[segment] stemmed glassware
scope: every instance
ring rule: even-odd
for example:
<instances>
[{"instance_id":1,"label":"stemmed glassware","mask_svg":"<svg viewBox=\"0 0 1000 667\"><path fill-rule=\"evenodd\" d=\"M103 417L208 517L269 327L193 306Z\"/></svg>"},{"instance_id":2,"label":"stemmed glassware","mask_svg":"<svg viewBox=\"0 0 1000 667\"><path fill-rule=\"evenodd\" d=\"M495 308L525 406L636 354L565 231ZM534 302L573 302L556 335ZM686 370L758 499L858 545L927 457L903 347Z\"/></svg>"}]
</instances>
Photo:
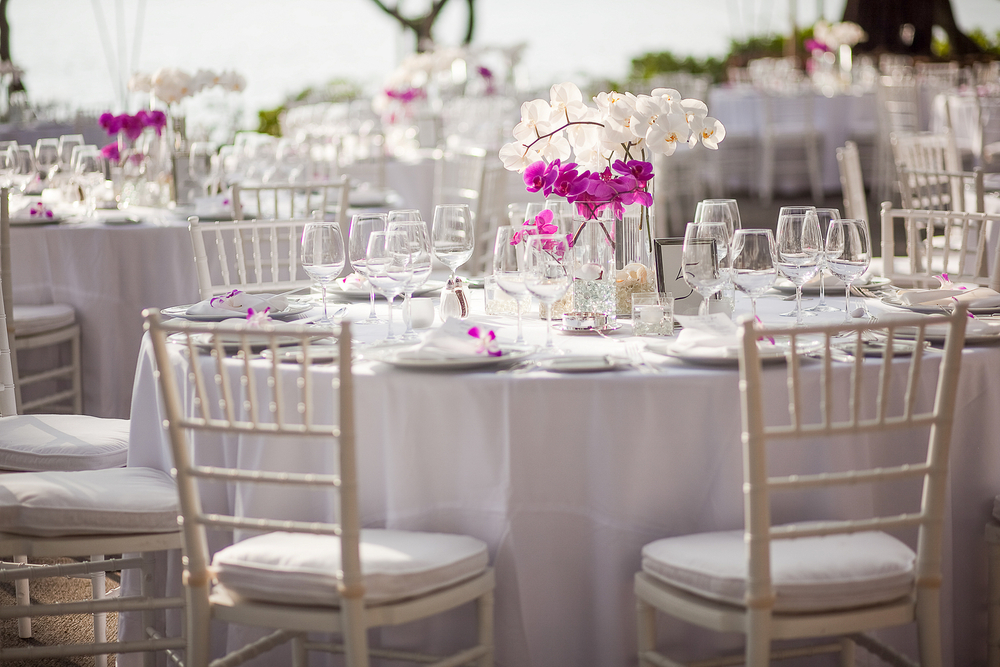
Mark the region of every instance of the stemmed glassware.
<instances>
[{"instance_id":1,"label":"stemmed glassware","mask_svg":"<svg viewBox=\"0 0 1000 667\"><path fill-rule=\"evenodd\" d=\"M796 310L782 316L795 316L797 325L802 325L803 310L801 302L802 296L802 286L814 276L818 270L824 245L815 208L810 207L782 207L779 212L776 241L778 253L778 269L796 288Z\"/></svg>"},{"instance_id":2,"label":"stemmed glassware","mask_svg":"<svg viewBox=\"0 0 1000 667\"><path fill-rule=\"evenodd\" d=\"M832 306L827 305L825 301L825 284L824 275L825 271L828 267L826 254L821 252L821 261L818 273L820 277L819 286L819 304L806 309L806 312L816 313L837 311L838 309ZM839 210L834 208L817 208L816 211L820 226L820 231L823 238L827 237L831 221L842 219Z\"/></svg>"},{"instance_id":3,"label":"stemmed glassware","mask_svg":"<svg viewBox=\"0 0 1000 667\"><path fill-rule=\"evenodd\" d=\"M390 210L387 218L389 223L400 222L421 221L422 219L420 212L416 209L399 209L397 210Z\"/></svg>"},{"instance_id":4,"label":"stemmed glassware","mask_svg":"<svg viewBox=\"0 0 1000 667\"><path fill-rule=\"evenodd\" d=\"M71 134L69 135L61 135L58 140L58 149L60 168L67 173L72 174L75 169L75 163L72 158L74 154L74 148L85 145L85 140L82 134Z\"/></svg>"},{"instance_id":5,"label":"stemmed glassware","mask_svg":"<svg viewBox=\"0 0 1000 667\"><path fill-rule=\"evenodd\" d=\"M211 143L206 142L193 142L191 145L188 165L191 178L199 185L199 192L197 196L206 196L209 192L209 187L214 177L212 161L214 154Z\"/></svg>"},{"instance_id":6,"label":"stemmed glassware","mask_svg":"<svg viewBox=\"0 0 1000 667\"><path fill-rule=\"evenodd\" d=\"M533 235L528 237L525 258L524 279L527 290L546 305L547 334L545 348L551 352L556 352L552 336L552 305L566 294L572 280L572 273L569 264L569 247L566 235Z\"/></svg>"},{"instance_id":7,"label":"stemmed glassware","mask_svg":"<svg viewBox=\"0 0 1000 667\"><path fill-rule=\"evenodd\" d=\"M866 221L855 219L831 220L826 240L826 250L827 264L832 273L846 284L845 322L850 322L852 311L850 301L852 284L868 269L871 261L871 245L869 228Z\"/></svg>"},{"instance_id":8,"label":"stemmed glassware","mask_svg":"<svg viewBox=\"0 0 1000 667\"><path fill-rule=\"evenodd\" d=\"M403 307L403 313L405 329L402 335L402 340L415 340L419 338L412 328L412 320L409 307L413 292L425 283L431 271L431 247L426 225L422 220L410 221L394 221L390 220L386 230L404 232L406 240L406 250L409 255L410 270L403 287L404 298Z\"/></svg>"},{"instance_id":9,"label":"stemmed glassware","mask_svg":"<svg viewBox=\"0 0 1000 667\"><path fill-rule=\"evenodd\" d=\"M304 270L321 288L323 307L323 316L316 324L329 325L333 323L328 317L327 304L327 285L338 277L344 268L346 261L345 250L341 230L336 222L318 222L307 222L303 228L301 247L301 263Z\"/></svg>"},{"instance_id":10,"label":"stemmed glassware","mask_svg":"<svg viewBox=\"0 0 1000 667\"><path fill-rule=\"evenodd\" d=\"M734 285L750 297L753 317L756 321L756 300L773 285L777 275L777 269L775 264L776 246L773 234L770 229L737 229L732 240L732 263L731 272Z\"/></svg>"},{"instance_id":11,"label":"stemmed glassware","mask_svg":"<svg viewBox=\"0 0 1000 667\"><path fill-rule=\"evenodd\" d=\"M379 324L385 322L377 317L375 306L375 289L368 275L367 264L367 250L370 236L375 231L385 231L387 224L387 213L360 213L353 216L349 230L348 251L348 258L354 271L364 276L368 281L370 296L370 312L367 319L361 321L357 324Z\"/></svg>"},{"instance_id":12,"label":"stemmed glassware","mask_svg":"<svg viewBox=\"0 0 1000 667\"><path fill-rule=\"evenodd\" d=\"M708 222L704 223L690 223L686 226L682 251L683 277L686 283L700 294L703 299L699 309L699 315L704 316L709 313L709 298L722 288L726 280L728 271L728 228L725 222Z\"/></svg>"},{"instance_id":13,"label":"stemmed glassware","mask_svg":"<svg viewBox=\"0 0 1000 667\"><path fill-rule=\"evenodd\" d=\"M93 216L96 211L96 196L95 189L101 186L104 182L105 165L103 157L98 148L88 148L76 152L77 157L74 167L74 176L82 191L85 209L88 216Z\"/></svg>"},{"instance_id":14,"label":"stemmed glassware","mask_svg":"<svg viewBox=\"0 0 1000 667\"><path fill-rule=\"evenodd\" d=\"M514 299L517 311L517 336L516 343L520 344L524 343L522 324L522 305L531 298L526 283L524 271L525 267L525 245L520 243L512 244L515 235L521 227L504 226L498 227L493 256L493 270L497 285L502 291Z\"/></svg>"},{"instance_id":15,"label":"stemmed glassware","mask_svg":"<svg viewBox=\"0 0 1000 667\"><path fill-rule=\"evenodd\" d=\"M741 227L741 223L737 201L733 199L708 199L700 201L697 205L694 219L694 223L711 222L725 222L729 230L730 237Z\"/></svg>"},{"instance_id":16,"label":"stemmed glassware","mask_svg":"<svg viewBox=\"0 0 1000 667\"><path fill-rule=\"evenodd\" d=\"M31 147L26 145L17 145L9 148L8 150L13 152L15 159L14 169L12 178L14 186L22 193L26 193L30 188L32 182L36 176L36 172L34 154Z\"/></svg>"},{"instance_id":17,"label":"stemmed glassware","mask_svg":"<svg viewBox=\"0 0 1000 667\"><path fill-rule=\"evenodd\" d=\"M432 228L432 239L434 256L451 270L450 280L454 283L457 268L469 260L474 252L474 230L472 216L468 204L443 204L435 206Z\"/></svg>"},{"instance_id":18,"label":"stemmed glassware","mask_svg":"<svg viewBox=\"0 0 1000 667\"><path fill-rule=\"evenodd\" d=\"M412 273L412 266L408 263L407 258L394 250L407 240L405 233L400 231L375 231L370 234L368 246L366 265L369 280L375 288L384 295L389 304L386 341L394 341L396 337L392 328L393 301L404 289L407 272Z\"/></svg>"},{"instance_id":19,"label":"stemmed glassware","mask_svg":"<svg viewBox=\"0 0 1000 667\"><path fill-rule=\"evenodd\" d=\"M54 175L59 166L60 157L58 139L56 138L41 138L37 140L35 150L35 161L36 167L43 179L48 180Z\"/></svg>"}]
</instances>

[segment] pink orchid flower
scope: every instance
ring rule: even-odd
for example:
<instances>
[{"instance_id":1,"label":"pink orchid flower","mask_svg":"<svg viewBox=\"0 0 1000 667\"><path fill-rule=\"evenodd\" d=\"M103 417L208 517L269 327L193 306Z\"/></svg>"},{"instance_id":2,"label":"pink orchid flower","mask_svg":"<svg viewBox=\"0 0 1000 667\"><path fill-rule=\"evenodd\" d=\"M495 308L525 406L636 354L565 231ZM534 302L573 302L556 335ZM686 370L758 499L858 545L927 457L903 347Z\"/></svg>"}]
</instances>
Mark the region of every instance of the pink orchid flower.
<instances>
[{"instance_id":1,"label":"pink orchid flower","mask_svg":"<svg viewBox=\"0 0 1000 667\"><path fill-rule=\"evenodd\" d=\"M255 312L252 307L248 308L247 315L247 322L249 327L260 327L270 322L271 318L268 313L271 309L269 305L263 311Z\"/></svg>"},{"instance_id":2,"label":"pink orchid flower","mask_svg":"<svg viewBox=\"0 0 1000 667\"><path fill-rule=\"evenodd\" d=\"M478 327L474 326L468 330L468 335L478 339L476 354L486 354L496 357L503 355L496 341L494 330L482 331Z\"/></svg>"}]
</instances>

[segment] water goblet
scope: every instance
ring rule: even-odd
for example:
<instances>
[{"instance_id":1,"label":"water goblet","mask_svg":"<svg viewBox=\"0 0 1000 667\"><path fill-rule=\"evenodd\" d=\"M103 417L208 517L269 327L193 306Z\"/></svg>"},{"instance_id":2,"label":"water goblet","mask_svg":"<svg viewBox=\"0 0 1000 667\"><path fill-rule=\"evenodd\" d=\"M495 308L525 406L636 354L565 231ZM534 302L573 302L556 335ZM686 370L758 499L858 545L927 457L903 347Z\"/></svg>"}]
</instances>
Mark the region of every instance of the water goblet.
<instances>
[{"instance_id":1,"label":"water goblet","mask_svg":"<svg viewBox=\"0 0 1000 667\"><path fill-rule=\"evenodd\" d=\"M495 242L493 260L493 272L499 288L515 300L517 311L517 334L516 343L520 344L524 343L522 324L522 306L529 294L525 279L525 255L526 247L523 242L514 242L522 239L516 235L521 227L504 226L498 228Z\"/></svg>"},{"instance_id":2,"label":"water goblet","mask_svg":"<svg viewBox=\"0 0 1000 667\"><path fill-rule=\"evenodd\" d=\"M366 265L369 280L372 284L388 301L388 316L386 341L393 341L397 338L392 329L393 300L403 291L405 282L399 279L405 276L407 271L412 272L412 267L408 264L401 264L402 257L392 249L400 243L399 238L405 239L405 233L400 231L375 231L370 234L366 257Z\"/></svg>"},{"instance_id":3,"label":"water goblet","mask_svg":"<svg viewBox=\"0 0 1000 667\"><path fill-rule=\"evenodd\" d=\"M195 196L206 196L209 192L209 188L214 176L212 162L214 151L212 145L207 142L192 142L190 149L188 167L189 175L199 186L199 193Z\"/></svg>"},{"instance_id":4,"label":"water goblet","mask_svg":"<svg viewBox=\"0 0 1000 667\"><path fill-rule=\"evenodd\" d=\"M31 185L37 176L34 157L34 153L31 147L26 145L18 145L7 149L16 155L12 178L13 184L21 193L26 194L32 189Z\"/></svg>"},{"instance_id":5,"label":"water goblet","mask_svg":"<svg viewBox=\"0 0 1000 667\"><path fill-rule=\"evenodd\" d=\"M694 219L694 223L711 222L725 222L729 230L730 238L736 230L741 228L741 223L737 201L733 199L707 199L701 201L697 204Z\"/></svg>"},{"instance_id":6,"label":"water goblet","mask_svg":"<svg viewBox=\"0 0 1000 667\"><path fill-rule=\"evenodd\" d=\"M82 149L76 153L77 157L73 173L82 195L82 199L88 216L95 216L97 203L95 190L105 182L105 159L97 148Z\"/></svg>"},{"instance_id":7,"label":"water goblet","mask_svg":"<svg viewBox=\"0 0 1000 667\"><path fill-rule=\"evenodd\" d=\"M367 249L370 236L374 231L385 231L387 224L387 213L360 213L353 216L349 230L348 251L348 257L353 270L368 279L367 262ZM377 317L375 306L375 289L369 278L368 282L370 297L370 312L367 319L361 321L357 324L379 324L385 322Z\"/></svg>"},{"instance_id":8,"label":"water goblet","mask_svg":"<svg viewBox=\"0 0 1000 667\"><path fill-rule=\"evenodd\" d=\"M472 216L468 204L442 204L435 207L431 233L434 256L451 270L450 280L454 284L457 268L469 260L474 252L474 230Z\"/></svg>"},{"instance_id":9,"label":"water goblet","mask_svg":"<svg viewBox=\"0 0 1000 667\"><path fill-rule=\"evenodd\" d=\"M833 312L838 310L836 307L830 306L825 302L825 285L824 274L828 268L827 260L825 252L821 254L821 262L818 274L820 276L819 287L819 304L806 309L806 312L811 312L815 313L824 312ZM839 210L835 208L817 208L816 211L820 226L820 231L823 238L827 237L831 221L842 219Z\"/></svg>"},{"instance_id":10,"label":"water goblet","mask_svg":"<svg viewBox=\"0 0 1000 667\"><path fill-rule=\"evenodd\" d=\"M756 321L756 300L773 285L777 275L777 269L775 264L776 246L773 234L770 229L737 229L732 240L732 262L731 271L734 285L748 295L751 301L752 316Z\"/></svg>"},{"instance_id":11,"label":"water goblet","mask_svg":"<svg viewBox=\"0 0 1000 667\"><path fill-rule=\"evenodd\" d=\"M37 140L35 150L35 164L38 171L44 180L48 180L52 178L58 169L60 160L59 146L57 138L41 138Z\"/></svg>"},{"instance_id":12,"label":"water goblet","mask_svg":"<svg viewBox=\"0 0 1000 667\"><path fill-rule=\"evenodd\" d=\"M422 219L420 212L415 209L400 209L396 210L390 210L387 218L389 223L400 222L406 222L421 221Z\"/></svg>"},{"instance_id":13,"label":"water goblet","mask_svg":"<svg viewBox=\"0 0 1000 667\"><path fill-rule=\"evenodd\" d=\"M815 275L819 268L820 256L823 249L823 240L814 206L806 207L782 207L779 212L776 241L778 255L777 269L796 287L796 307L793 312L781 314L785 316L795 316L797 326L802 324L803 311L801 302L802 296L802 286Z\"/></svg>"},{"instance_id":14,"label":"water goblet","mask_svg":"<svg viewBox=\"0 0 1000 667\"><path fill-rule=\"evenodd\" d=\"M699 315L704 316L709 313L709 300L725 283L727 274L728 230L725 222L707 222L705 223L690 223L686 226L682 251L683 278L687 284L704 298L699 308Z\"/></svg>"},{"instance_id":15,"label":"water goblet","mask_svg":"<svg viewBox=\"0 0 1000 667\"><path fill-rule=\"evenodd\" d=\"M61 135L58 140L58 149L60 169L68 173L74 173L75 164L72 159L74 148L78 146L82 146L86 143L82 134L71 134L67 135Z\"/></svg>"},{"instance_id":16,"label":"water goblet","mask_svg":"<svg viewBox=\"0 0 1000 667\"><path fill-rule=\"evenodd\" d=\"M431 271L431 245L426 224L420 220L413 221L390 221L386 230L403 232L406 237L408 246L410 269L403 291L404 296L403 307L403 313L405 328L404 332L401 336L403 340L416 340L420 338L413 330L409 307L413 292L425 283Z\"/></svg>"},{"instance_id":17,"label":"water goblet","mask_svg":"<svg viewBox=\"0 0 1000 667\"><path fill-rule=\"evenodd\" d=\"M866 221L855 219L831 220L826 241L826 250L827 264L832 273L846 284L845 315L845 323L852 320L850 299L852 285L869 267L871 260L871 245L869 228Z\"/></svg>"},{"instance_id":18,"label":"water goblet","mask_svg":"<svg viewBox=\"0 0 1000 667\"><path fill-rule=\"evenodd\" d=\"M316 324L325 325L333 324L328 315L327 306L327 286L341 274L346 262L345 250L341 231L337 222L307 222L303 228L301 247L301 265L307 274L320 285L322 296L323 316Z\"/></svg>"},{"instance_id":19,"label":"water goblet","mask_svg":"<svg viewBox=\"0 0 1000 667\"><path fill-rule=\"evenodd\" d=\"M546 305L546 349L550 352L558 353L554 345L552 335L552 305L566 294L572 280L572 272L569 263L569 247L566 235L533 235L528 238L525 253L525 266L524 271L525 285L528 291Z\"/></svg>"}]
</instances>

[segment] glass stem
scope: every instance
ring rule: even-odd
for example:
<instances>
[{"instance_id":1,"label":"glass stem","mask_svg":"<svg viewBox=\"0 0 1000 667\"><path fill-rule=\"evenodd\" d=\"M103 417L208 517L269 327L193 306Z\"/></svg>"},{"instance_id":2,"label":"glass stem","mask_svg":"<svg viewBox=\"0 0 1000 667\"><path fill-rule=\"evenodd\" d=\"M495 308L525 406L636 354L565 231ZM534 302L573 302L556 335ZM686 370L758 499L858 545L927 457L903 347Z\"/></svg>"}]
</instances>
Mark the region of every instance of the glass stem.
<instances>
[{"instance_id":1,"label":"glass stem","mask_svg":"<svg viewBox=\"0 0 1000 667\"><path fill-rule=\"evenodd\" d=\"M802 304L802 285L796 285L796 325L803 325Z\"/></svg>"},{"instance_id":2,"label":"glass stem","mask_svg":"<svg viewBox=\"0 0 1000 667\"><path fill-rule=\"evenodd\" d=\"M411 293L404 293L403 309L402 309L404 324L404 336L411 334L413 332L412 325L412 318L410 308L410 299Z\"/></svg>"},{"instance_id":3,"label":"glass stem","mask_svg":"<svg viewBox=\"0 0 1000 667\"><path fill-rule=\"evenodd\" d=\"M517 334L516 343L523 344L524 342L522 327L522 316L521 312L522 304L522 297L518 296L514 298L517 312Z\"/></svg>"},{"instance_id":4,"label":"glass stem","mask_svg":"<svg viewBox=\"0 0 1000 667\"><path fill-rule=\"evenodd\" d=\"M547 333L546 340L546 348L550 348L554 347L552 336L552 303L548 303L547 306L546 315L547 325L546 329Z\"/></svg>"},{"instance_id":5,"label":"glass stem","mask_svg":"<svg viewBox=\"0 0 1000 667\"><path fill-rule=\"evenodd\" d=\"M388 340L394 338L392 324L393 326L393 305L395 294L387 295L388 305L388 323L386 339Z\"/></svg>"},{"instance_id":6,"label":"glass stem","mask_svg":"<svg viewBox=\"0 0 1000 667\"><path fill-rule=\"evenodd\" d=\"M326 290L326 283L320 283L323 306L323 317L322 319L324 323L329 322L327 309Z\"/></svg>"},{"instance_id":7,"label":"glass stem","mask_svg":"<svg viewBox=\"0 0 1000 667\"><path fill-rule=\"evenodd\" d=\"M852 312L850 299L852 282L846 283L845 306L845 323L850 323L852 318L850 313Z\"/></svg>"},{"instance_id":8,"label":"glass stem","mask_svg":"<svg viewBox=\"0 0 1000 667\"><path fill-rule=\"evenodd\" d=\"M751 303L752 317L755 322L757 320L756 305L756 299L755 295L750 297Z\"/></svg>"},{"instance_id":9,"label":"glass stem","mask_svg":"<svg viewBox=\"0 0 1000 667\"><path fill-rule=\"evenodd\" d=\"M375 291L374 286L370 283L369 287L370 291L370 309L369 320L373 321L377 319L377 316L375 308Z\"/></svg>"},{"instance_id":10,"label":"glass stem","mask_svg":"<svg viewBox=\"0 0 1000 667\"><path fill-rule=\"evenodd\" d=\"M819 273L820 277L819 296L819 303L818 305L821 309L825 304L825 289L824 272L821 267L821 269Z\"/></svg>"}]
</instances>

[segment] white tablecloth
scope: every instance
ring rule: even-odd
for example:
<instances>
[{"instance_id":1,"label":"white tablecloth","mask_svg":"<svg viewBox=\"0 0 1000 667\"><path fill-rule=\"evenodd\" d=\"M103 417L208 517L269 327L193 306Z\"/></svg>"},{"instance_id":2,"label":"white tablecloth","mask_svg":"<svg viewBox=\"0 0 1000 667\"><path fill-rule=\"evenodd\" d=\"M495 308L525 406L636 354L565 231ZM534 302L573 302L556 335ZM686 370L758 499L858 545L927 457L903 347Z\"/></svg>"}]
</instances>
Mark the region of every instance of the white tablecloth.
<instances>
[{"instance_id":1,"label":"white tablecloth","mask_svg":"<svg viewBox=\"0 0 1000 667\"><path fill-rule=\"evenodd\" d=\"M186 221L165 211L147 210L138 211L145 221L139 224L110 225L94 222L63 225L37 226L11 226L13 296L16 303L26 304L63 303L73 306L81 329L84 413L102 417L128 418L136 359L142 335L142 309L149 307L161 307L197 301L198 295L192 248Z\"/></svg>"},{"instance_id":2,"label":"white tablecloth","mask_svg":"<svg viewBox=\"0 0 1000 667\"><path fill-rule=\"evenodd\" d=\"M827 97L817 93L812 96L814 107L814 128L823 135L821 162L823 187L826 192L838 192L840 188L839 172L836 157L836 148L842 146L853 136L874 136L876 129L876 108L875 97L872 93L859 96L843 95ZM727 136L762 137L764 121L763 99L758 91L746 86L732 87L718 86L711 89L708 102L710 114L720 120L726 127ZM777 192L800 192L808 189L808 174L803 173L800 179L784 178L775 184ZM792 98L781 101L788 104L802 104L802 98ZM725 141L719 147L724 149Z\"/></svg>"},{"instance_id":3,"label":"white tablecloth","mask_svg":"<svg viewBox=\"0 0 1000 667\"><path fill-rule=\"evenodd\" d=\"M573 667L635 664L635 617L632 584L643 544L664 536L742 527L740 420L736 369L693 367L649 355L663 365L660 375L631 371L578 375L408 372L365 360L356 365L357 428L362 518L365 525L468 533L487 541L497 575L496 618L497 664L506 667ZM986 564L982 533L994 497L1000 490L1000 372L1000 346L966 348L959 387L945 549L943 630L947 664L966 665L985 655ZM153 372L151 346L145 341L139 360L134 394L129 464L169 469L171 464ZM386 642L446 644L473 631L468 615L454 615L440 623L422 623L418 629L382 635ZM739 645L736 639L695 631L661 619L662 637L682 649ZM572 350L621 354L629 325L607 339L588 336L557 336L558 345ZM848 460L864 460L872 454L868 442L848 441L842 454ZM177 590L179 562L174 556L158 575L161 582ZM784 373L777 369L765 373L770 395L783 396ZM792 304L766 297L758 305L767 320ZM499 318L490 321L502 340L513 340L513 321ZM543 324L532 318L526 321L526 334L533 343L544 340ZM379 336L381 329L358 325L354 331L362 340ZM914 447L905 434L886 435L898 449ZM367 315L367 304L354 304L347 314L357 320ZM214 639L239 643L245 637L219 631ZM912 650L913 632L892 635ZM768 405L773 415L784 414L783 399ZM925 367L927 384L934 381L936 362ZM787 520L796 518L796 507L783 507ZM259 664L276 664L272 655Z\"/></svg>"}]
</instances>

